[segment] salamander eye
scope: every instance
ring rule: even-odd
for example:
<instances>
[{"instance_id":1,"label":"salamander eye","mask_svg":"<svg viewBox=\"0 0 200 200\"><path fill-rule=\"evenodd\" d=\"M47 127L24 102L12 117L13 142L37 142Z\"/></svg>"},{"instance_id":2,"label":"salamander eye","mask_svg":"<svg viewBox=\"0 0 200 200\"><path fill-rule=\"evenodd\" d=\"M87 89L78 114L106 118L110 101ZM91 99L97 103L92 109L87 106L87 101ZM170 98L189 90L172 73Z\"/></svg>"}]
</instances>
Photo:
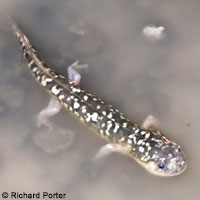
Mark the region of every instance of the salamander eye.
<instances>
[{"instance_id":1,"label":"salamander eye","mask_svg":"<svg viewBox=\"0 0 200 200\"><path fill-rule=\"evenodd\" d=\"M158 168L160 169L164 169L165 165L164 164L160 162L159 164L158 162Z\"/></svg>"},{"instance_id":2,"label":"salamander eye","mask_svg":"<svg viewBox=\"0 0 200 200\"><path fill-rule=\"evenodd\" d=\"M180 148L176 148L174 149L175 153L180 153L181 151L181 149Z\"/></svg>"}]
</instances>

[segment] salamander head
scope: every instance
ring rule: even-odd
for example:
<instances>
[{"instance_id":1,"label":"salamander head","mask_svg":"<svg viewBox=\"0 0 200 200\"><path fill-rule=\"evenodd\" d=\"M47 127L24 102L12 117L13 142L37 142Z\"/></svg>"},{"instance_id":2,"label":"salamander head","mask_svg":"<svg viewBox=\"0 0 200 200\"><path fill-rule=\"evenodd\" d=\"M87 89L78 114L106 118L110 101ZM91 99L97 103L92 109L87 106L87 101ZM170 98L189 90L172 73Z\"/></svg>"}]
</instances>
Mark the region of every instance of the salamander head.
<instances>
[{"instance_id":1,"label":"salamander head","mask_svg":"<svg viewBox=\"0 0 200 200\"><path fill-rule=\"evenodd\" d=\"M173 143L168 143L170 144L164 144L160 149L156 147L154 151L152 151L151 159L145 166L145 167L150 173L161 176L175 176L180 174L186 169L187 163L183 152L179 146Z\"/></svg>"}]
</instances>

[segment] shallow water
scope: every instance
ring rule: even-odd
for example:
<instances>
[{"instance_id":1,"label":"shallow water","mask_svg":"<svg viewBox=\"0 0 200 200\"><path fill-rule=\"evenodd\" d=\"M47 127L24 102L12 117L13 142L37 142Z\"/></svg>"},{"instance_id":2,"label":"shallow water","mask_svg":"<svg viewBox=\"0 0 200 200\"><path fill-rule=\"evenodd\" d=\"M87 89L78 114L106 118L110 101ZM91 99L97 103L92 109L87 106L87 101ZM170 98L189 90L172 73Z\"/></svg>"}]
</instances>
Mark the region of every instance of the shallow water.
<instances>
[{"instance_id":1,"label":"shallow water","mask_svg":"<svg viewBox=\"0 0 200 200\"><path fill-rule=\"evenodd\" d=\"M59 192L68 194L65 199L77 200L108 199L112 200L129 199L145 200L170 199L185 200L192 199L196 200L200 199L199 187L200 177L199 143L200 139L199 129L200 93L199 89L200 75L200 38L199 13L200 3L194 0L186 1L127 0L123 1L101 0L86 0L78 1L28 0L15 3L11 1L2 1L0 7L1 13L11 13L35 46L42 58L60 73L67 76L67 66L78 59L80 63L89 65L88 69L82 73L81 85L117 108L136 123L141 124L146 117L150 114L157 118L158 122L155 126L163 131L165 135L181 145L185 152L188 162L188 167L184 173L176 177L165 178L151 175L130 158L123 155L113 154L106 158L105 163L91 163L92 159L98 151L106 142L80 123L71 115L63 109L60 113L50 119L54 130L49 130L45 127L37 128L36 118L38 113L46 106L50 98L44 89L38 84L34 80L26 67L26 63L22 62L19 43L13 34L5 18L1 17L0 24L0 164L0 192ZM156 27L164 27L161 37L145 33L144 28L152 25Z\"/></svg>"}]
</instances>

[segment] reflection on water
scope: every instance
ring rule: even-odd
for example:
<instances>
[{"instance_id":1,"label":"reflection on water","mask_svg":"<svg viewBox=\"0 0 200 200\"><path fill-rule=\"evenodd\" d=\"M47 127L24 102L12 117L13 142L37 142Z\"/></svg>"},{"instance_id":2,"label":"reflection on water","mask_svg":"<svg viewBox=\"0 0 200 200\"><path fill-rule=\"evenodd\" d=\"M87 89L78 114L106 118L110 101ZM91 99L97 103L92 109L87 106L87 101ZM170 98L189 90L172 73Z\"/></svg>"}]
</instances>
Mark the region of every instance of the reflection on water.
<instances>
[{"instance_id":1,"label":"reflection on water","mask_svg":"<svg viewBox=\"0 0 200 200\"><path fill-rule=\"evenodd\" d=\"M67 130L57 129L50 130L48 129L44 129L46 130L42 130L38 131L38 133L34 135L34 142L45 151L48 153L52 153L57 151L61 149L64 149L70 146L72 143L73 138L74 134L73 132Z\"/></svg>"},{"instance_id":2,"label":"reflection on water","mask_svg":"<svg viewBox=\"0 0 200 200\"><path fill-rule=\"evenodd\" d=\"M51 0L33 0L25 1L21 0L16 3L9 1L2 2L0 8L5 13L11 13L29 37L43 59L60 73L66 76L67 66L77 60L81 63L90 65L87 72L82 75L81 85L121 110L127 116L139 125L150 114L156 117L159 122L156 126L165 132L166 136L172 139L182 146L188 160L188 168L182 175L170 178L161 178L149 174L130 158L123 155L113 154L100 163L93 162L96 153L106 142L97 136L63 109L60 113L50 119L53 127L52 131L44 127L37 128L35 117L48 103L50 98L46 91L35 82L28 70L24 62L20 62L21 57L19 44L3 16L0 21L0 165L0 192L6 191L27 192L66 192L69 200L112 199L135 199L140 200L169 199L186 200L191 198L196 200L200 199L198 189L200 177L199 168L199 125L200 96L199 87L200 40L199 11L200 3L196 1L176 1L136 0L114 1L110 0L96 1L84 0L80 1L62 0L58 2ZM158 39L151 39L145 35L157 35ZM158 30L159 27L164 27L164 32ZM150 27L148 31L144 33L145 27Z\"/></svg>"}]
</instances>

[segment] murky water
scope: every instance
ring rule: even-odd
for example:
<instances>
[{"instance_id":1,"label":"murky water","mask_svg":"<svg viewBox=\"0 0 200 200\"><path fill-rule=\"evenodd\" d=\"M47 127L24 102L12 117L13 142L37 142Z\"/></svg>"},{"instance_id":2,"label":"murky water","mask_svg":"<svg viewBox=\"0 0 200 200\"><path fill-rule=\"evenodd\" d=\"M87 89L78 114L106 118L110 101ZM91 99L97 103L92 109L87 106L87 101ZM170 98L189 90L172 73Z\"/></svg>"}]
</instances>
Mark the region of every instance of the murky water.
<instances>
[{"instance_id":1,"label":"murky water","mask_svg":"<svg viewBox=\"0 0 200 200\"><path fill-rule=\"evenodd\" d=\"M188 169L178 177L164 178L151 175L130 158L123 155L113 154L107 158L104 163L95 164L91 162L98 151L106 142L80 123L63 109L60 113L50 119L54 130L43 127L37 128L37 115L47 104L50 98L44 89L38 84L34 80L26 67L26 63L22 62L19 43L13 34L5 18L1 17L0 24L0 164L0 192L24 192L28 193L39 192L58 192L67 194L65 199L76 200L99 200L105 199L116 200L127 199L146 200L175 199L179 200L200 199L199 187L200 183L200 171L199 146L200 136L199 132L200 93L199 89L200 79L200 16L199 12L200 2L194 0L186 1L127 0L123 1L104 0L100 1L82 0L73 1L65 0L56 1L50 0L29 0L25 1L1 1L0 7L1 13L11 13L29 37L43 59L60 73L67 76L67 66L78 59L80 63L89 65L88 70L82 74L81 85L122 111L127 116L135 122L141 124L147 115L151 114L157 118L159 122L156 127L161 129L166 135L182 146L186 154L188 162ZM149 27L155 27L149 32Z\"/></svg>"}]
</instances>

